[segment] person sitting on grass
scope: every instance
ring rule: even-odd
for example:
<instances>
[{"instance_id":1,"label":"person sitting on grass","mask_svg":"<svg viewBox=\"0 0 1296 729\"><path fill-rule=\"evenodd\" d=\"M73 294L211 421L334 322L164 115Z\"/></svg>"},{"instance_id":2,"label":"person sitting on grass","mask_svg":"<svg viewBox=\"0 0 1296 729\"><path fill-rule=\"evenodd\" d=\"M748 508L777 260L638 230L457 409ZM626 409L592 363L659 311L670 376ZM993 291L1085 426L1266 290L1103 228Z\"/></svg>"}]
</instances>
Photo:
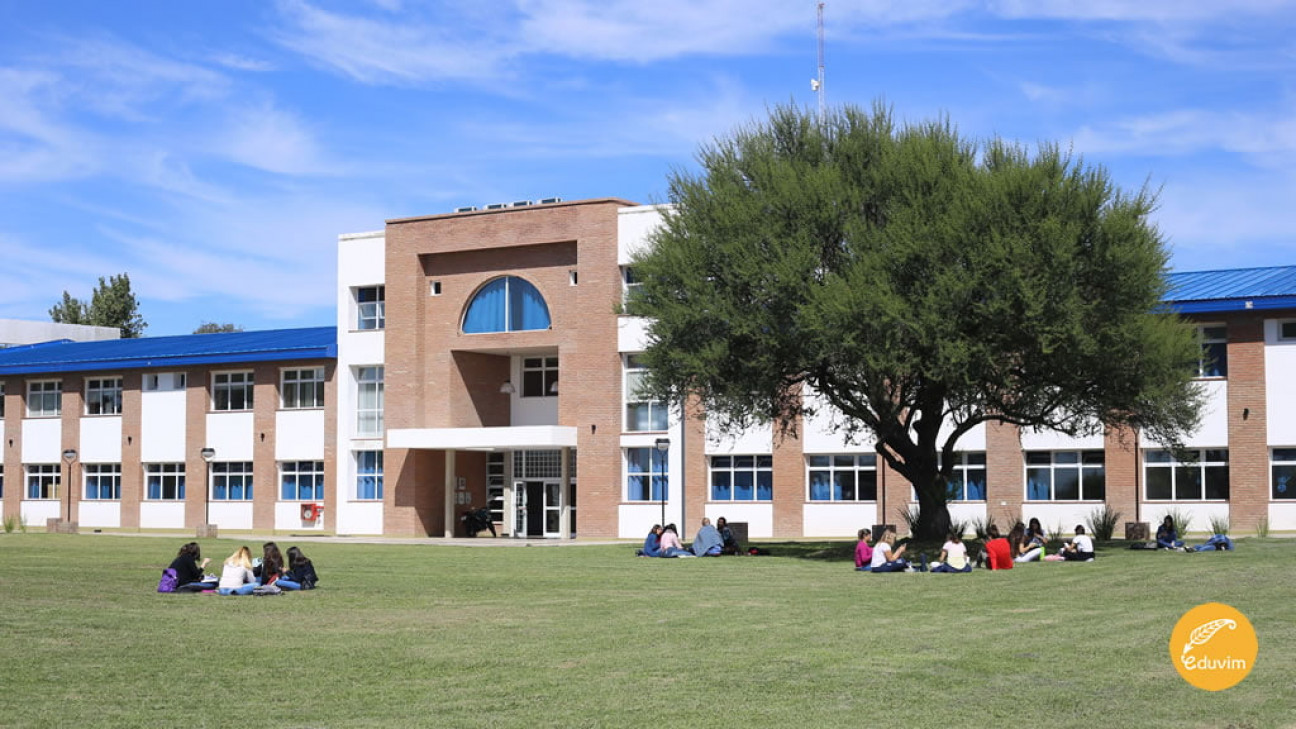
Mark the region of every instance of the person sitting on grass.
<instances>
[{"instance_id":1,"label":"person sitting on grass","mask_svg":"<svg viewBox=\"0 0 1296 729\"><path fill-rule=\"evenodd\" d=\"M1013 561L1011 546L1008 539L1001 537L997 525L991 524L987 530L987 540L984 547L984 553L986 564L990 570L1005 570L1012 569Z\"/></svg>"},{"instance_id":2,"label":"person sitting on grass","mask_svg":"<svg viewBox=\"0 0 1296 729\"><path fill-rule=\"evenodd\" d=\"M1156 532L1156 537L1157 547L1162 549L1183 551L1184 543L1178 536L1172 516L1167 514Z\"/></svg>"},{"instance_id":3,"label":"person sitting on grass","mask_svg":"<svg viewBox=\"0 0 1296 729\"><path fill-rule=\"evenodd\" d=\"M694 556L720 556L723 546L723 541L718 530L711 523L709 518L704 517L700 528L691 546Z\"/></svg>"},{"instance_id":4,"label":"person sitting on grass","mask_svg":"<svg viewBox=\"0 0 1296 729\"><path fill-rule=\"evenodd\" d=\"M870 571L872 558L874 549L868 544L872 533L867 529L860 529L857 534L858 540L855 550L855 569L858 571Z\"/></svg>"},{"instance_id":5,"label":"person sitting on grass","mask_svg":"<svg viewBox=\"0 0 1296 729\"><path fill-rule=\"evenodd\" d=\"M871 571L875 573L902 572L909 568L909 564L903 557L907 547L903 545L893 549L893 544L897 534L892 527L884 530L873 550L871 561Z\"/></svg>"},{"instance_id":6,"label":"person sitting on grass","mask_svg":"<svg viewBox=\"0 0 1296 729\"><path fill-rule=\"evenodd\" d=\"M1234 547L1233 542L1226 534L1214 534L1203 544L1188 548L1188 552L1221 551L1232 551Z\"/></svg>"},{"instance_id":7,"label":"person sitting on grass","mask_svg":"<svg viewBox=\"0 0 1296 729\"><path fill-rule=\"evenodd\" d=\"M298 547L294 546L287 550L288 569L275 584L285 590L307 590L314 589L318 581L318 576L311 561L306 557Z\"/></svg>"},{"instance_id":8,"label":"person sitting on grass","mask_svg":"<svg viewBox=\"0 0 1296 729\"><path fill-rule=\"evenodd\" d=\"M663 528L660 524L655 524L651 528L644 541L643 547L637 552L637 556L652 557L660 557L660 540Z\"/></svg>"},{"instance_id":9,"label":"person sitting on grass","mask_svg":"<svg viewBox=\"0 0 1296 729\"><path fill-rule=\"evenodd\" d=\"M1038 518L1031 518L1029 526L1025 528L1019 544L1014 552L1014 562L1022 563L1040 560L1044 553L1045 538L1043 530Z\"/></svg>"},{"instance_id":10,"label":"person sitting on grass","mask_svg":"<svg viewBox=\"0 0 1296 729\"><path fill-rule=\"evenodd\" d=\"M1084 526L1078 524L1075 529L1075 537L1063 548L1062 556L1065 561L1088 562L1094 561L1094 547L1092 539L1085 532Z\"/></svg>"},{"instance_id":11,"label":"person sitting on grass","mask_svg":"<svg viewBox=\"0 0 1296 729\"><path fill-rule=\"evenodd\" d=\"M962 535L952 531L943 546L938 562L932 567L931 572L948 573L966 573L971 571L972 567L967 557L967 550L962 541Z\"/></svg>"},{"instance_id":12,"label":"person sitting on grass","mask_svg":"<svg viewBox=\"0 0 1296 729\"><path fill-rule=\"evenodd\" d=\"M677 528L674 523L666 525L661 535L659 549L659 556L665 558L694 557L695 555L684 547L678 537Z\"/></svg>"},{"instance_id":13,"label":"person sitting on grass","mask_svg":"<svg viewBox=\"0 0 1296 729\"><path fill-rule=\"evenodd\" d=\"M236 595L250 595L257 585L255 575L253 574L250 549L246 546L242 546L224 561L222 572L218 585L218 593L223 596Z\"/></svg>"},{"instance_id":14,"label":"person sitting on grass","mask_svg":"<svg viewBox=\"0 0 1296 729\"><path fill-rule=\"evenodd\" d=\"M168 568L175 570L177 578L176 592L197 592L216 589L218 584L217 580L205 580L203 572L210 560L201 556L200 546L195 542L189 542L181 547L176 557Z\"/></svg>"},{"instance_id":15,"label":"person sitting on grass","mask_svg":"<svg viewBox=\"0 0 1296 729\"><path fill-rule=\"evenodd\" d=\"M283 555L274 541L263 544L263 557L258 577L260 586L274 585L282 576L284 569Z\"/></svg>"},{"instance_id":16,"label":"person sitting on grass","mask_svg":"<svg viewBox=\"0 0 1296 729\"><path fill-rule=\"evenodd\" d=\"M722 554L729 555L735 555L739 554L739 546L733 533L729 526L725 517L719 517L716 523L717 529L720 534L722 541Z\"/></svg>"}]
</instances>

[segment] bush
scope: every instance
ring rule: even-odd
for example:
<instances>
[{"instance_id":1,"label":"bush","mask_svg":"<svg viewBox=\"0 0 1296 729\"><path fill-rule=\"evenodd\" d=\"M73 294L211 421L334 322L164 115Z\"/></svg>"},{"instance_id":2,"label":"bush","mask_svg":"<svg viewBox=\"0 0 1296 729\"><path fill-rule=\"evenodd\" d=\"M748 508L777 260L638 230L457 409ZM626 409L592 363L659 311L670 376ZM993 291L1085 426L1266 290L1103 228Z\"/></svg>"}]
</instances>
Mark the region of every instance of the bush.
<instances>
[{"instance_id":1,"label":"bush","mask_svg":"<svg viewBox=\"0 0 1296 729\"><path fill-rule=\"evenodd\" d=\"M1103 506L1093 509L1087 519L1087 526L1094 539L1100 541L1110 541L1122 516L1121 512L1104 504Z\"/></svg>"},{"instance_id":2,"label":"bush","mask_svg":"<svg viewBox=\"0 0 1296 729\"><path fill-rule=\"evenodd\" d=\"M1256 536L1262 538L1269 537L1270 525L1267 514L1259 519L1256 525Z\"/></svg>"},{"instance_id":3,"label":"bush","mask_svg":"<svg viewBox=\"0 0 1296 729\"><path fill-rule=\"evenodd\" d=\"M910 535L916 534L919 521L920 513L920 507L910 504L900 511L900 515L906 524L908 529Z\"/></svg>"},{"instance_id":4,"label":"bush","mask_svg":"<svg viewBox=\"0 0 1296 729\"><path fill-rule=\"evenodd\" d=\"M987 515L986 517L975 518L971 520L970 525L976 535L977 540L983 542L987 540L989 527L995 524L993 517Z\"/></svg>"},{"instance_id":5,"label":"bush","mask_svg":"<svg viewBox=\"0 0 1296 729\"><path fill-rule=\"evenodd\" d=\"M957 520L951 519L949 532L953 534L957 534L961 537L965 536L971 527L971 522L967 520Z\"/></svg>"},{"instance_id":6,"label":"bush","mask_svg":"<svg viewBox=\"0 0 1296 729\"><path fill-rule=\"evenodd\" d=\"M1211 516L1209 521L1212 534L1222 534L1227 535L1229 532L1229 520L1227 516Z\"/></svg>"},{"instance_id":7,"label":"bush","mask_svg":"<svg viewBox=\"0 0 1296 729\"><path fill-rule=\"evenodd\" d=\"M1190 530L1193 519L1192 512L1175 508L1171 508L1166 510L1156 523L1155 527L1158 528L1167 515L1171 518L1175 526L1179 539L1185 539Z\"/></svg>"}]
</instances>

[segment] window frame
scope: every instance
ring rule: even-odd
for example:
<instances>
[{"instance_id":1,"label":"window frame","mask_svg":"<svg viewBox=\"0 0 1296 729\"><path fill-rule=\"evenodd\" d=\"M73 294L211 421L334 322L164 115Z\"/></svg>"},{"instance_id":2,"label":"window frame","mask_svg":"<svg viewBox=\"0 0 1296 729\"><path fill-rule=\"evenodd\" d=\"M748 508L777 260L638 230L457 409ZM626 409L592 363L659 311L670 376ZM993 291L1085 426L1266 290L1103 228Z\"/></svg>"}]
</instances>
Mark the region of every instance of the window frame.
<instances>
[{"instance_id":1,"label":"window frame","mask_svg":"<svg viewBox=\"0 0 1296 729\"><path fill-rule=\"evenodd\" d=\"M1291 489L1289 493L1287 489L1288 484L1296 487L1296 446L1270 448L1270 500L1280 502L1296 501L1296 488ZM1279 468L1289 472L1285 480L1279 481ZM1284 453L1282 459L1277 456L1280 452ZM1285 494L1280 496L1279 492Z\"/></svg>"},{"instance_id":2,"label":"window frame","mask_svg":"<svg viewBox=\"0 0 1296 729\"><path fill-rule=\"evenodd\" d=\"M360 437L381 437L385 431L385 365L360 365L352 368L356 384L356 435ZM376 403L375 407L364 407L364 395L366 387L373 388L373 398ZM377 373L374 379L365 379L366 370ZM367 422L373 424L372 430L365 427Z\"/></svg>"},{"instance_id":3,"label":"window frame","mask_svg":"<svg viewBox=\"0 0 1296 729\"><path fill-rule=\"evenodd\" d=\"M61 477L62 469L60 464L34 463L24 465L24 476L26 481L25 500L38 501L55 501L61 499Z\"/></svg>"},{"instance_id":4,"label":"window frame","mask_svg":"<svg viewBox=\"0 0 1296 729\"><path fill-rule=\"evenodd\" d=\"M626 354L623 359L622 393L623 401L623 432L666 432L670 425L670 415L668 406L665 402L634 397L636 386L631 382L643 378L648 368L641 363L641 354ZM638 420L635 416L642 407L647 413L647 421L650 427L638 428Z\"/></svg>"},{"instance_id":5,"label":"window frame","mask_svg":"<svg viewBox=\"0 0 1296 729\"><path fill-rule=\"evenodd\" d=\"M537 357L522 357L520 367L522 386L519 396L523 398L533 399L546 398L556 398L559 375L559 357L544 355Z\"/></svg>"},{"instance_id":6,"label":"window frame","mask_svg":"<svg viewBox=\"0 0 1296 729\"><path fill-rule=\"evenodd\" d=\"M182 502L186 500L186 470L184 462L169 463L165 462L143 464L144 475L145 479L144 500L152 502ZM154 490L157 486L156 495Z\"/></svg>"},{"instance_id":7,"label":"window frame","mask_svg":"<svg viewBox=\"0 0 1296 729\"><path fill-rule=\"evenodd\" d=\"M1147 448L1142 453L1143 485L1142 496L1145 502L1229 503L1231 496L1229 448L1195 448L1189 450L1197 455L1196 462L1180 462L1169 450L1160 448ZM1153 486L1152 471L1168 470L1170 477L1170 498L1152 497L1148 490ZM1201 496L1194 498L1182 498L1180 491L1179 479L1186 471L1196 470ZM1211 481L1207 468L1215 469L1216 480L1221 477L1226 492L1224 496L1207 497ZM1208 454L1223 454L1223 458L1209 458ZM1150 457L1156 454L1155 459Z\"/></svg>"},{"instance_id":8,"label":"window frame","mask_svg":"<svg viewBox=\"0 0 1296 729\"><path fill-rule=\"evenodd\" d=\"M212 412L248 412L254 410L255 373L251 370L230 370L232 371L213 372L211 376L211 402ZM234 396L237 391L241 391L244 402L244 407L233 407L235 400ZM223 407L221 393L225 393ZM235 377L243 379L238 382L234 381ZM226 378L223 383L220 378Z\"/></svg>"},{"instance_id":9,"label":"window frame","mask_svg":"<svg viewBox=\"0 0 1296 729\"><path fill-rule=\"evenodd\" d=\"M356 306L355 327L354 331L381 331L385 329L385 284L353 287L353 300ZM372 298L364 299L365 292L372 292Z\"/></svg>"},{"instance_id":10,"label":"window frame","mask_svg":"<svg viewBox=\"0 0 1296 729\"><path fill-rule=\"evenodd\" d=\"M538 331L551 331L554 326L553 315L546 298L538 286L525 277L510 274L494 277L480 285L469 298L461 314L458 330L464 335L497 334ZM501 281L503 286L501 313L502 319L498 324L487 322L484 314L481 323L474 316L474 311L481 298L492 286ZM525 295L528 288L533 292L542 309L545 326L541 327L529 326L522 320L528 316L528 310L525 305ZM524 285L515 296L514 282L520 282ZM522 305L520 317L516 309L517 305ZM485 308L481 310L492 314L491 308ZM482 301L483 307L488 307L487 303Z\"/></svg>"},{"instance_id":11,"label":"window frame","mask_svg":"<svg viewBox=\"0 0 1296 729\"><path fill-rule=\"evenodd\" d=\"M828 453L805 454L805 498L808 503L869 504L876 504L879 496L878 469L878 455L874 453ZM815 473L827 474L827 479L823 484L828 490L825 498L816 498ZM863 474L871 474L873 498L863 498L863 490L861 484ZM851 473L851 488L854 498L845 498L845 479L839 480L837 475ZM844 461L848 458L852 461L848 466Z\"/></svg>"},{"instance_id":12,"label":"window frame","mask_svg":"<svg viewBox=\"0 0 1296 729\"><path fill-rule=\"evenodd\" d=\"M296 461L282 461L278 462L279 480L279 489L278 500L282 502L323 502L325 497L325 462L321 460L298 460ZM293 484L294 496L288 497L290 473ZM300 480L304 477L312 479L310 486L303 486ZM303 495L303 489L309 491L312 495Z\"/></svg>"},{"instance_id":13,"label":"window frame","mask_svg":"<svg viewBox=\"0 0 1296 729\"><path fill-rule=\"evenodd\" d=\"M122 376L100 377L86 378L84 402L85 415L93 417L102 416L120 416L122 412ZM107 410L103 406L105 397L109 398Z\"/></svg>"},{"instance_id":14,"label":"window frame","mask_svg":"<svg viewBox=\"0 0 1296 729\"><path fill-rule=\"evenodd\" d=\"M384 499L383 469L384 465L384 451L380 449L356 450L353 455L356 475L353 494L356 501L380 502ZM366 456L372 456L372 464L365 464ZM366 490L365 480L372 479ZM364 495L367 489L371 495Z\"/></svg>"},{"instance_id":15,"label":"window frame","mask_svg":"<svg viewBox=\"0 0 1296 729\"><path fill-rule=\"evenodd\" d=\"M1278 342L1296 342L1296 319L1281 319L1276 321L1276 338ZM1291 327L1291 331L1289 334L1284 330L1288 327Z\"/></svg>"},{"instance_id":16,"label":"window frame","mask_svg":"<svg viewBox=\"0 0 1296 729\"><path fill-rule=\"evenodd\" d=\"M27 381L26 412L26 418L49 418L62 417L62 380L43 379ZM38 410L33 408L33 402L38 400L43 406L46 401L52 399L54 411L50 412L43 407Z\"/></svg>"},{"instance_id":17,"label":"window frame","mask_svg":"<svg viewBox=\"0 0 1296 729\"><path fill-rule=\"evenodd\" d=\"M626 502L637 503L659 503L669 500L670 481L669 450L663 452L651 446L632 446L622 448L624 498ZM641 465L641 462L635 462L631 457L632 452L648 451L647 470L632 470L632 466ZM637 488L640 497L635 497L636 489L633 485L636 481L640 484Z\"/></svg>"},{"instance_id":18,"label":"window frame","mask_svg":"<svg viewBox=\"0 0 1296 729\"><path fill-rule=\"evenodd\" d=\"M761 454L717 454L708 456L707 465L707 503L773 503L773 454ZM739 474L750 474L750 498L738 498ZM728 476L728 497L717 497L716 485L716 476L724 474ZM750 459L750 463L739 464L740 459L745 460ZM761 498L762 491L768 491L768 497ZM762 483L762 476L767 476L766 483ZM722 460L728 463L718 465Z\"/></svg>"},{"instance_id":19,"label":"window frame","mask_svg":"<svg viewBox=\"0 0 1296 729\"><path fill-rule=\"evenodd\" d=\"M1228 326L1221 322L1205 322L1194 325L1200 345L1196 377L1200 379L1228 379ZM1207 330L1222 330L1221 334L1213 335Z\"/></svg>"},{"instance_id":20,"label":"window frame","mask_svg":"<svg viewBox=\"0 0 1296 729\"><path fill-rule=\"evenodd\" d=\"M121 463L87 463L82 465L82 485L83 499L87 501L121 501ZM103 496L106 481L110 496ZM93 478L95 485L94 495L92 495L91 484Z\"/></svg>"},{"instance_id":21,"label":"window frame","mask_svg":"<svg viewBox=\"0 0 1296 729\"><path fill-rule=\"evenodd\" d=\"M280 371L280 410L316 410L325 408L325 366L305 367L285 368ZM306 399L302 394L309 391L311 404L302 404ZM295 393L291 398L290 403L290 393ZM302 377L309 373L310 377Z\"/></svg>"},{"instance_id":22,"label":"window frame","mask_svg":"<svg viewBox=\"0 0 1296 729\"><path fill-rule=\"evenodd\" d=\"M1100 503L1106 501L1106 474L1105 449L1058 449L1056 450L1035 450L1023 451L1024 481L1023 501L1033 503ZM1058 471L1075 471L1076 498L1061 498L1057 497L1058 483ZM1049 475L1048 487L1049 491L1047 498L1037 498L1032 496L1031 470L1045 470L1047 468ZM1094 496L1088 493L1090 487L1085 476L1096 471L1100 472L1102 479L1101 485L1102 495ZM1048 454L1049 464L1031 462L1032 456ZM1075 461L1059 461L1059 456L1073 455L1077 456Z\"/></svg>"},{"instance_id":23,"label":"window frame","mask_svg":"<svg viewBox=\"0 0 1296 729\"><path fill-rule=\"evenodd\" d=\"M210 477L208 485L208 492L210 501L225 503L232 503L251 502L254 498L255 473L253 461L212 461L210 465ZM241 480L237 487L241 494L237 499L230 496L232 491L230 480L236 478ZM218 481L223 481L223 495L218 495L217 488Z\"/></svg>"}]
</instances>

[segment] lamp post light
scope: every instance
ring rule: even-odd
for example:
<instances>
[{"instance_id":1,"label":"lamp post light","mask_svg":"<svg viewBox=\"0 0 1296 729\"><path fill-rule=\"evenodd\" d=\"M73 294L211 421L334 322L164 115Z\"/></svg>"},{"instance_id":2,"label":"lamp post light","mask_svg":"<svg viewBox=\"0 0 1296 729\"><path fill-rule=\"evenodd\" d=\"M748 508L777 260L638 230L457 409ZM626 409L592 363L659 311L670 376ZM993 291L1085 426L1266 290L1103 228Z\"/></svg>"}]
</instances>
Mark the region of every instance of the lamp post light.
<instances>
[{"instance_id":1,"label":"lamp post light","mask_svg":"<svg viewBox=\"0 0 1296 729\"><path fill-rule=\"evenodd\" d=\"M66 524L70 524L71 520L71 500L72 478L72 466L78 455L77 449L69 448L63 451L62 456L67 465L67 477L65 482L64 495L64 500L66 504L64 522Z\"/></svg>"},{"instance_id":2,"label":"lamp post light","mask_svg":"<svg viewBox=\"0 0 1296 729\"><path fill-rule=\"evenodd\" d=\"M205 463L205 468L206 474L204 488L204 520L202 532L202 536L211 536L210 509L211 469L211 463L216 453L215 449L211 447L205 447L199 452Z\"/></svg>"},{"instance_id":3,"label":"lamp post light","mask_svg":"<svg viewBox=\"0 0 1296 729\"><path fill-rule=\"evenodd\" d=\"M666 526L666 504L667 492L666 465L667 455L670 446L670 442L669 438L657 438L655 441L655 447L659 454L660 462L661 481L659 494L661 505L661 525Z\"/></svg>"}]
</instances>

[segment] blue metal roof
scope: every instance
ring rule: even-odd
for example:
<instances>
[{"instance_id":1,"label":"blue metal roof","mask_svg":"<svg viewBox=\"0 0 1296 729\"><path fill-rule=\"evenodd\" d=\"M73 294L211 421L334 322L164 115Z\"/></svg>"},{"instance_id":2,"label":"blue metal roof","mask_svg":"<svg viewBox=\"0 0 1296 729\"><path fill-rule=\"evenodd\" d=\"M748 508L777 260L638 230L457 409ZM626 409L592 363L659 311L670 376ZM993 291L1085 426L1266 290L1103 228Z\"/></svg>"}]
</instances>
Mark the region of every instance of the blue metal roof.
<instances>
[{"instance_id":1,"label":"blue metal roof","mask_svg":"<svg viewBox=\"0 0 1296 729\"><path fill-rule=\"evenodd\" d=\"M1248 310L1267 310L1296 308L1296 266L1234 269L1194 272L1173 273L1169 275L1170 289L1165 299L1172 309L1181 313L1217 313Z\"/></svg>"},{"instance_id":2,"label":"blue metal roof","mask_svg":"<svg viewBox=\"0 0 1296 729\"><path fill-rule=\"evenodd\" d=\"M337 355L336 327L308 328L139 338L83 342L60 341L0 349L0 375L200 366L311 359L335 359Z\"/></svg>"}]
</instances>

